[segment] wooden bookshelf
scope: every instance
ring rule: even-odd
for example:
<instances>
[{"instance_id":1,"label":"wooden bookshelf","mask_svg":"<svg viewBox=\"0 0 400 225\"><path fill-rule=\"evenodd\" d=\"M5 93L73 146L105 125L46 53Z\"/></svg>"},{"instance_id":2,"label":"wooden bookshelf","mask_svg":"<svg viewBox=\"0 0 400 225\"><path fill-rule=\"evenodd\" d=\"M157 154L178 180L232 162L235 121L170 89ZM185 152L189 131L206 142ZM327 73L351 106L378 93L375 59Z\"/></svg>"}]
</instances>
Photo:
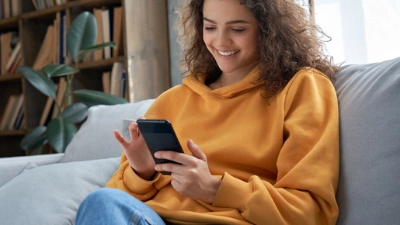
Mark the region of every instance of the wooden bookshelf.
<instances>
[{"instance_id":1,"label":"wooden bookshelf","mask_svg":"<svg viewBox=\"0 0 400 225\"><path fill-rule=\"evenodd\" d=\"M14 80L20 80L22 79L22 75L17 73L15 74L10 74L6 76L0 76L0 82L2 82Z\"/></svg>"},{"instance_id":2,"label":"wooden bookshelf","mask_svg":"<svg viewBox=\"0 0 400 225\"><path fill-rule=\"evenodd\" d=\"M10 29L10 28L12 29L18 26L18 23L20 19L19 15L14 17L7 18L0 20L0 27L2 27L2 29Z\"/></svg>"},{"instance_id":3,"label":"wooden bookshelf","mask_svg":"<svg viewBox=\"0 0 400 225\"><path fill-rule=\"evenodd\" d=\"M74 89L86 88L84 89L102 90L102 72L110 71L114 62L123 62L126 66L129 94L128 99L131 103L150 98L155 98L170 87L170 80L168 34L168 14L167 0L68 0L67 3L39 10L36 10L31 0L19 0L23 11L18 15L0 19L0 34L11 31L15 31L19 33L22 49L23 61L25 66L33 66L49 25L53 23L57 13L64 11L66 16L67 26L83 11L93 12L93 9L114 6L121 6L123 13L122 26L123 54L111 58L94 61L85 61L76 66L82 71L74 77ZM24 135L39 125L40 120L47 98L23 78L22 74L0 74L0 116L4 109L9 96L15 94L22 94L24 98L24 105L26 120L26 128L19 130L8 130L0 131L0 157L20 156L26 153L18 146ZM143 29L144 33L137 33L138 29ZM146 42L145 39L151 39L151 42Z\"/></svg>"},{"instance_id":4,"label":"wooden bookshelf","mask_svg":"<svg viewBox=\"0 0 400 225\"><path fill-rule=\"evenodd\" d=\"M115 62L125 62L125 56L118 56L109 59L105 59L96 61L92 61L79 64L77 66L80 70L100 68L111 68L112 64Z\"/></svg>"}]
</instances>

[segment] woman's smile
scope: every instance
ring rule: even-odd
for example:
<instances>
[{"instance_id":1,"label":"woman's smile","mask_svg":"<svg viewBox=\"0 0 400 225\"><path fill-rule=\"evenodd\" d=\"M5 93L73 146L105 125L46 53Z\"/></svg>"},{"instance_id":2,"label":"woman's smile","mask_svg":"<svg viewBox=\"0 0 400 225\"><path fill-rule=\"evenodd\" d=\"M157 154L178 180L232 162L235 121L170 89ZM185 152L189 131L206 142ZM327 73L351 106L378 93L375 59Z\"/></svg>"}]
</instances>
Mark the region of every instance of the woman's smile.
<instances>
[{"instance_id":1,"label":"woman's smile","mask_svg":"<svg viewBox=\"0 0 400 225\"><path fill-rule=\"evenodd\" d=\"M239 50L235 51L219 51L218 49L218 53L223 56L230 56L234 55L239 52Z\"/></svg>"}]
</instances>

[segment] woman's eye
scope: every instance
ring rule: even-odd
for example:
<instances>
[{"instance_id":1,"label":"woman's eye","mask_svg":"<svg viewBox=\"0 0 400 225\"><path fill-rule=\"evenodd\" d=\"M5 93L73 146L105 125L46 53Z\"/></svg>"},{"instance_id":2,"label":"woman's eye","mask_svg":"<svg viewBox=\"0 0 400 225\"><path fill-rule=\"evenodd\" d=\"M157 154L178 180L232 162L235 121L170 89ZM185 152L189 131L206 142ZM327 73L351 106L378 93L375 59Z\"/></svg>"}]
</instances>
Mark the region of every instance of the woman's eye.
<instances>
[{"instance_id":1,"label":"woman's eye","mask_svg":"<svg viewBox=\"0 0 400 225\"><path fill-rule=\"evenodd\" d=\"M231 29L235 32L240 33L245 31L245 29Z\"/></svg>"},{"instance_id":2,"label":"woman's eye","mask_svg":"<svg viewBox=\"0 0 400 225\"><path fill-rule=\"evenodd\" d=\"M215 27L205 27L205 29L206 31L215 30Z\"/></svg>"}]
</instances>

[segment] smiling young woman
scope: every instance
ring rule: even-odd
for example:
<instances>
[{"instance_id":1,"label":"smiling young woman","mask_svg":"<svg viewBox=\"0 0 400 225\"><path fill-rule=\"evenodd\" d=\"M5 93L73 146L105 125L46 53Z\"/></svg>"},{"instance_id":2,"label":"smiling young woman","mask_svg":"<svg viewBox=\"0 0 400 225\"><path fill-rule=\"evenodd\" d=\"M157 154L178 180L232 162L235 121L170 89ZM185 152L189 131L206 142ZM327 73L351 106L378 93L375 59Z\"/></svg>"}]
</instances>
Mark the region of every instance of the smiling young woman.
<instances>
[{"instance_id":1,"label":"smiling young woman","mask_svg":"<svg viewBox=\"0 0 400 225\"><path fill-rule=\"evenodd\" d=\"M120 166L108 183L107 187L94 192L85 199L78 211L76 224L125 224L132 220L137 224L276 224L336 224L338 209L335 197L339 171L338 110L336 94L329 78L337 69L321 51L323 44L315 35L323 33L308 20L306 11L292 0L185 0L182 5L178 24L183 52L183 69L186 73L182 84L170 89L157 98L143 117L147 119L166 119L171 122L185 154L169 151L158 151L155 157L174 161L178 163L155 164L136 123L129 124L130 140L128 141L116 130L114 134L123 151ZM171 172L166 176L162 171Z\"/></svg>"}]
</instances>

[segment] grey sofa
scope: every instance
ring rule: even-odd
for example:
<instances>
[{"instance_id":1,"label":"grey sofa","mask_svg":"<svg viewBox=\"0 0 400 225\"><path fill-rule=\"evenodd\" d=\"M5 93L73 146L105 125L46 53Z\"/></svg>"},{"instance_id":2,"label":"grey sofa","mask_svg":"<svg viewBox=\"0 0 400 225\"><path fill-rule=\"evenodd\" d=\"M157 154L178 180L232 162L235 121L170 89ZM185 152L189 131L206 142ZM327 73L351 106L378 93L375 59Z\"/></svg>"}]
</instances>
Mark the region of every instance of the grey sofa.
<instances>
[{"instance_id":1,"label":"grey sofa","mask_svg":"<svg viewBox=\"0 0 400 225\"><path fill-rule=\"evenodd\" d=\"M364 224L400 224L400 118L400 57L388 61L372 64L344 66L334 81L339 101L340 115L340 144L341 148L340 181L337 196L340 212L338 224L355 225ZM0 159L0 223L10 225L29 224L54 225L73 224L76 211L83 198L93 190L104 186L108 179L117 168L121 150L111 133L115 129L122 129L123 118L135 118L142 115L153 100L146 100L141 102L112 106L97 106L90 108L88 118L63 154L8 158Z\"/></svg>"}]
</instances>

